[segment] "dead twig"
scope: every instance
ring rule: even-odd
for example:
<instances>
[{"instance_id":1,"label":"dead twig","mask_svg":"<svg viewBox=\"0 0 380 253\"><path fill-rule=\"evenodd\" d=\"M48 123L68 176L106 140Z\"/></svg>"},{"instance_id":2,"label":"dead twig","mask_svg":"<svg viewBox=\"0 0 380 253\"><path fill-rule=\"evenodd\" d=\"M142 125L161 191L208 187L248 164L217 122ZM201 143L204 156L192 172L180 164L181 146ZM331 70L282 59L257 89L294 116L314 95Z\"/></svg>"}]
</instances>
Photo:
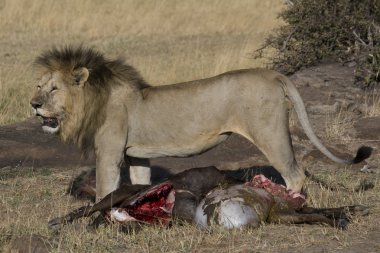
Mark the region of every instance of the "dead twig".
<instances>
[{"instance_id":1,"label":"dead twig","mask_svg":"<svg viewBox=\"0 0 380 253\"><path fill-rule=\"evenodd\" d=\"M369 43L368 41L368 45L372 50L374 45L372 32L371 29L371 25L370 27L369 25L367 34L368 39Z\"/></svg>"},{"instance_id":2,"label":"dead twig","mask_svg":"<svg viewBox=\"0 0 380 253\"><path fill-rule=\"evenodd\" d=\"M375 30L375 33L380 33L380 25L377 25L373 20L372 24Z\"/></svg>"},{"instance_id":3,"label":"dead twig","mask_svg":"<svg viewBox=\"0 0 380 253\"><path fill-rule=\"evenodd\" d=\"M368 44L364 42L356 32L354 29L353 33L357 40L358 41L364 46L367 47L368 45Z\"/></svg>"},{"instance_id":4,"label":"dead twig","mask_svg":"<svg viewBox=\"0 0 380 253\"><path fill-rule=\"evenodd\" d=\"M289 41L297 30L297 28L295 28L287 37L285 41L284 40L283 45L280 51L283 52L284 52L286 48Z\"/></svg>"},{"instance_id":5,"label":"dead twig","mask_svg":"<svg viewBox=\"0 0 380 253\"><path fill-rule=\"evenodd\" d=\"M290 0L284 0L285 3L290 6L293 6L295 4Z\"/></svg>"},{"instance_id":6,"label":"dead twig","mask_svg":"<svg viewBox=\"0 0 380 253\"><path fill-rule=\"evenodd\" d=\"M261 58L262 58L263 53L264 49L265 49L269 46L271 45L269 44L265 44L265 45L255 50L254 51L252 54L252 55L254 59Z\"/></svg>"}]
</instances>

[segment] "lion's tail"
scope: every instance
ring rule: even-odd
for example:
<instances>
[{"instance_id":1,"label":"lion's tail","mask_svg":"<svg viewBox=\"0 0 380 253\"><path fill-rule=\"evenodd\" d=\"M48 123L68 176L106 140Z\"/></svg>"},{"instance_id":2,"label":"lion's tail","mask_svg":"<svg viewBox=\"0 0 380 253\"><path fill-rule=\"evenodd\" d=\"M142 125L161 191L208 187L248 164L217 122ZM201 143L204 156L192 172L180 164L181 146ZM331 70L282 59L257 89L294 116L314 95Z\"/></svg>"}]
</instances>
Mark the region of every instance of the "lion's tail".
<instances>
[{"instance_id":1,"label":"lion's tail","mask_svg":"<svg viewBox=\"0 0 380 253\"><path fill-rule=\"evenodd\" d=\"M366 159L371 155L372 151L372 147L363 146L359 148L355 157L348 160L346 160L339 158L333 154L326 148L315 134L310 124L305 107L302 99L298 91L293 83L286 77L282 75L276 77L283 85L285 89L285 92L290 99L293 103L299 120L306 134L313 144L325 155L332 160L338 163L347 164L351 164L358 163Z\"/></svg>"}]
</instances>

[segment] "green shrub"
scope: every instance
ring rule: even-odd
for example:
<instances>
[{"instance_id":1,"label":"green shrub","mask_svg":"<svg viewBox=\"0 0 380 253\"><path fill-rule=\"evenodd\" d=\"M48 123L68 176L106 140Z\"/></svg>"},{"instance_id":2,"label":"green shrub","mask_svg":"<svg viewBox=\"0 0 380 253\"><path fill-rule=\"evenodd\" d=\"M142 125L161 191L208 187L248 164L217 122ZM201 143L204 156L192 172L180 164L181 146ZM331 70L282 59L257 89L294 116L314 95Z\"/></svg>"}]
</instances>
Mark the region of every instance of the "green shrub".
<instances>
[{"instance_id":1,"label":"green shrub","mask_svg":"<svg viewBox=\"0 0 380 253\"><path fill-rule=\"evenodd\" d=\"M380 65L380 0L295 0L288 1L289 5L280 15L287 24L283 27L267 38L263 48L256 51L256 57L263 57L268 49L276 49L275 56L269 57L271 67L276 69L286 74L292 73L303 67L307 67L319 63L324 60L347 61L356 61L358 81L363 81L368 86L380 81L379 75Z\"/></svg>"}]
</instances>

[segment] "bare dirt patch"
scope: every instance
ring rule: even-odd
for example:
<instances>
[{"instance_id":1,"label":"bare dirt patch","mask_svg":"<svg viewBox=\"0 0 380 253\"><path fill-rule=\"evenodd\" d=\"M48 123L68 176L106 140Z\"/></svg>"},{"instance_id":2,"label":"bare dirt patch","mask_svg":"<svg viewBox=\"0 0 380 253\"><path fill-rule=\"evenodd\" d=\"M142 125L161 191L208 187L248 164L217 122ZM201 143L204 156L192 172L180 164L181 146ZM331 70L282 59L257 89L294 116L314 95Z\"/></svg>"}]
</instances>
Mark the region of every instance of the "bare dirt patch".
<instances>
[{"instance_id":1,"label":"bare dirt patch","mask_svg":"<svg viewBox=\"0 0 380 253\"><path fill-rule=\"evenodd\" d=\"M41 131L41 122L36 118L31 118L20 123L3 126L0 129L0 168L9 166L13 167L20 166L40 167L75 166L84 165L93 163L90 158L89 160L81 159L81 155L77 147L73 145L63 145L56 136Z\"/></svg>"},{"instance_id":2,"label":"bare dirt patch","mask_svg":"<svg viewBox=\"0 0 380 253\"><path fill-rule=\"evenodd\" d=\"M379 137L380 121L380 117L370 117L368 118L364 118L360 119L356 122L354 126L357 133L357 137L366 140L378 140L380 136Z\"/></svg>"}]
</instances>

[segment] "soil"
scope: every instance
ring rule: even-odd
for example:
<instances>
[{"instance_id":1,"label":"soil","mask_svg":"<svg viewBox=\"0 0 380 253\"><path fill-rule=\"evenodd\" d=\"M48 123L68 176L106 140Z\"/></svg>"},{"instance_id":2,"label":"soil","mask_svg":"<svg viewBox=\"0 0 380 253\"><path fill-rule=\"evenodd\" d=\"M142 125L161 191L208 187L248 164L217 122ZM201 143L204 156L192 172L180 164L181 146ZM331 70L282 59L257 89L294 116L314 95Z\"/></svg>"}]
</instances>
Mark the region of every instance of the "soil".
<instances>
[{"instance_id":1,"label":"soil","mask_svg":"<svg viewBox=\"0 0 380 253\"><path fill-rule=\"evenodd\" d=\"M368 162L345 168L359 174L362 167L367 164L372 171L371 178L374 183L378 181L378 158L380 142L380 116L367 115L373 105L365 102L365 92L354 85L354 68L335 63L327 63L322 65L299 71L291 77L297 86L306 105L312 125L315 131L321 138L326 146L335 154L341 157L348 157L354 154L359 146L366 145L373 147L374 151L372 157ZM39 168L50 167L95 166L93 155L86 159L82 158L78 149L73 144L62 144L56 136L43 133L38 120L33 118L19 123L0 127L0 169L19 167L30 167ZM171 158L171 157L152 159L153 174L156 178L171 173L175 173L189 168L213 165L224 170L234 170L256 166L268 165L266 158L255 146L240 136L233 134L229 139L216 147L202 154L186 158ZM335 164L318 151L310 142L296 120L291 120L291 132L297 161L311 172L332 171L341 169L342 165ZM342 250L336 250L336 252L380 252L380 245L378 241L380 233L380 227L371 227L367 237L353 238L351 246ZM343 123L338 124L340 130L336 136L327 136L326 127L340 115L344 115ZM334 246L334 242L324 245L311 245L305 249L305 252L329 252ZM290 247L282 252L289 252L298 251ZM373 207L379 209L379 204ZM379 213L377 209L374 213ZM377 95L376 91L372 92Z\"/></svg>"}]
</instances>

